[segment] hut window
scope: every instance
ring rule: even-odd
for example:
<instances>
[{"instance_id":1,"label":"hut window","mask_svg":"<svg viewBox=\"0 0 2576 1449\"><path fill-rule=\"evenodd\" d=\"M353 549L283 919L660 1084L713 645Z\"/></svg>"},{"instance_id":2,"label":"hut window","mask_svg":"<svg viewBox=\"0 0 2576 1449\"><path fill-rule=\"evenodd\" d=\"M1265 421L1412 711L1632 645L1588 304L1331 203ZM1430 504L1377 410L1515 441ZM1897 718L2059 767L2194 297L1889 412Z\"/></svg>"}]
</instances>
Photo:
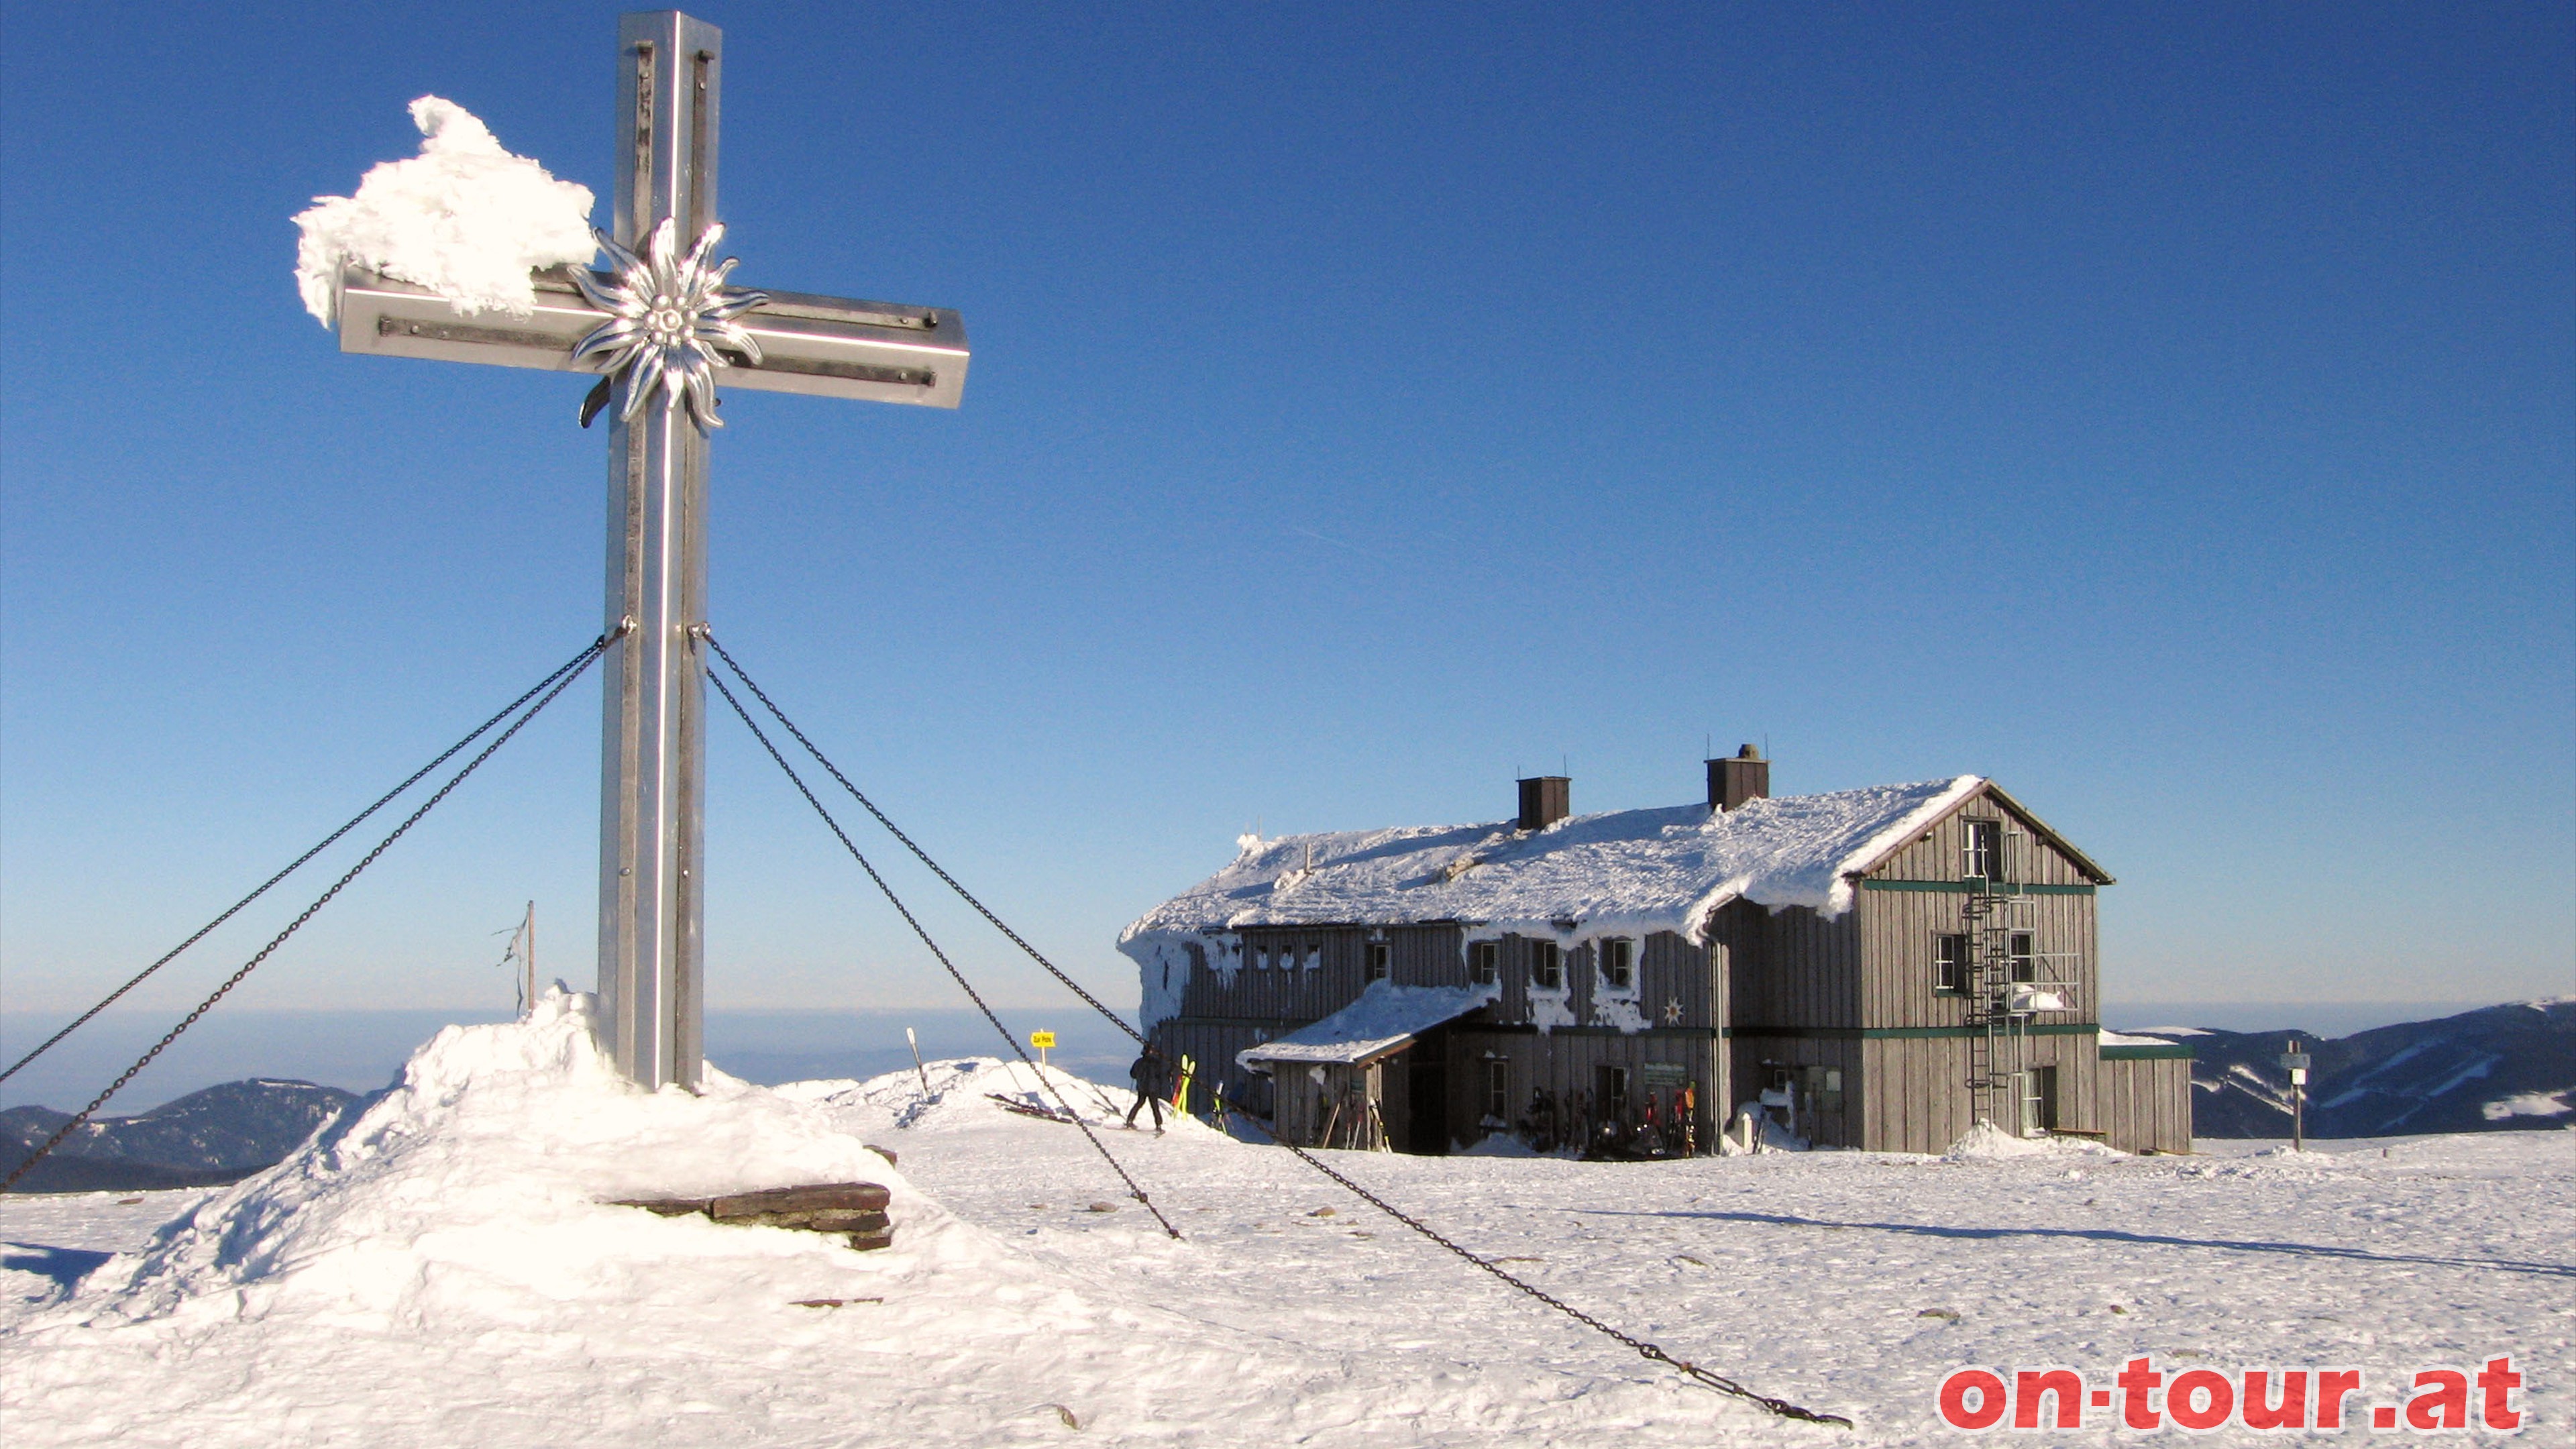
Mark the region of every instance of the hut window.
<instances>
[{"instance_id":1,"label":"hut window","mask_svg":"<svg viewBox=\"0 0 2576 1449\"><path fill-rule=\"evenodd\" d=\"M1964 934L1946 934L1936 937L1937 991L1963 994L1969 990L1971 973L1970 938Z\"/></svg>"},{"instance_id":2,"label":"hut window","mask_svg":"<svg viewBox=\"0 0 2576 1449\"><path fill-rule=\"evenodd\" d=\"M2012 932L2009 938L2009 956L2010 980L2016 983L2031 983L2036 981L2036 959L2031 932Z\"/></svg>"},{"instance_id":3,"label":"hut window","mask_svg":"<svg viewBox=\"0 0 2576 1449\"><path fill-rule=\"evenodd\" d=\"M1469 944L1468 962L1471 981L1477 984L1491 984L1498 979L1499 943L1492 941L1480 941Z\"/></svg>"},{"instance_id":4,"label":"hut window","mask_svg":"<svg viewBox=\"0 0 2576 1449\"><path fill-rule=\"evenodd\" d=\"M1390 973L1390 946L1383 942L1370 942L1365 945L1364 971L1365 979L1372 982L1387 979Z\"/></svg>"},{"instance_id":5,"label":"hut window","mask_svg":"<svg viewBox=\"0 0 2576 1449\"><path fill-rule=\"evenodd\" d=\"M1493 1059L1486 1062L1486 1087L1485 1116L1499 1122L1508 1122L1510 1118L1509 1061L1505 1059Z\"/></svg>"},{"instance_id":6,"label":"hut window","mask_svg":"<svg viewBox=\"0 0 2576 1449\"><path fill-rule=\"evenodd\" d=\"M1531 967L1531 982L1534 987L1544 990L1559 990L1564 985L1561 949L1555 942L1536 942L1532 944Z\"/></svg>"},{"instance_id":7,"label":"hut window","mask_svg":"<svg viewBox=\"0 0 2576 1449\"><path fill-rule=\"evenodd\" d=\"M1309 942L1305 947L1301 962L1302 968L1308 970L1320 969L1323 963L1323 948L1321 944Z\"/></svg>"},{"instance_id":8,"label":"hut window","mask_svg":"<svg viewBox=\"0 0 2576 1449\"><path fill-rule=\"evenodd\" d=\"M1970 878L2001 880L2005 878L2002 822L1998 820L1971 820L1964 822L1963 853L1963 875Z\"/></svg>"},{"instance_id":9,"label":"hut window","mask_svg":"<svg viewBox=\"0 0 2576 1449\"><path fill-rule=\"evenodd\" d=\"M1802 1095L1808 1108L1819 1113L1839 1113L1844 1109L1842 1070L1810 1065L1802 1070Z\"/></svg>"},{"instance_id":10,"label":"hut window","mask_svg":"<svg viewBox=\"0 0 2576 1449\"><path fill-rule=\"evenodd\" d=\"M1600 944L1600 967L1604 983L1615 990L1626 990L1634 984L1633 951L1634 941L1624 938L1604 939Z\"/></svg>"}]
</instances>

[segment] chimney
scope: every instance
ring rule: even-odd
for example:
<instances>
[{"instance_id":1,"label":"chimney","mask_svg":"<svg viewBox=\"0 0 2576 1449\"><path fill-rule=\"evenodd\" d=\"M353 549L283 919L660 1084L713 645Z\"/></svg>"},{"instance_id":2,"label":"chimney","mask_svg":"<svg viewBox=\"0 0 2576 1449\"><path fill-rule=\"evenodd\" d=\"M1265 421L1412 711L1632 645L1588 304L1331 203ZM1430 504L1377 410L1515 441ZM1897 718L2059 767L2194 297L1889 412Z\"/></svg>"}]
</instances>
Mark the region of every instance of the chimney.
<instances>
[{"instance_id":1,"label":"chimney","mask_svg":"<svg viewBox=\"0 0 2576 1449\"><path fill-rule=\"evenodd\" d=\"M1732 811L1748 801L1769 797L1769 765L1754 745L1748 743L1741 746L1735 758L1707 760L1708 806L1713 813Z\"/></svg>"},{"instance_id":2,"label":"chimney","mask_svg":"<svg viewBox=\"0 0 2576 1449\"><path fill-rule=\"evenodd\" d=\"M1543 776L1519 780L1519 810L1518 829L1525 831L1542 830L1570 815L1570 776Z\"/></svg>"}]
</instances>

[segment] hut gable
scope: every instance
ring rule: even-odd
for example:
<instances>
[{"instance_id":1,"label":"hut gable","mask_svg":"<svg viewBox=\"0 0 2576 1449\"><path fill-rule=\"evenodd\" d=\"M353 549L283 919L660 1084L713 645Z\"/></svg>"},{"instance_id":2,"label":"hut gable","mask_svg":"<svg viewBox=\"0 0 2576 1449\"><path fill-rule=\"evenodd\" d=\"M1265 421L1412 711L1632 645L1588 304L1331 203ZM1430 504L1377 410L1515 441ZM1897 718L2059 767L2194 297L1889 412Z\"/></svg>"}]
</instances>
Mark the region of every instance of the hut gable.
<instances>
[{"instance_id":1,"label":"hut gable","mask_svg":"<svg viewBox=\"0 0 2576 1449\"><path fill-rule=\"evenodd\" d=\"M1852 877L1899 881L1954 881L1962 878L1969 857L1969 822L1984 819L2005 823L2006 858L1999 864L2011 881L2047 885L2112 885L2114 877L1995 783L1986 780L1951 803L1945 811L1914 823L1911 833L1898 833L1873 855L1864 855L1851 871Z\"/></svg>"}]
</instances>

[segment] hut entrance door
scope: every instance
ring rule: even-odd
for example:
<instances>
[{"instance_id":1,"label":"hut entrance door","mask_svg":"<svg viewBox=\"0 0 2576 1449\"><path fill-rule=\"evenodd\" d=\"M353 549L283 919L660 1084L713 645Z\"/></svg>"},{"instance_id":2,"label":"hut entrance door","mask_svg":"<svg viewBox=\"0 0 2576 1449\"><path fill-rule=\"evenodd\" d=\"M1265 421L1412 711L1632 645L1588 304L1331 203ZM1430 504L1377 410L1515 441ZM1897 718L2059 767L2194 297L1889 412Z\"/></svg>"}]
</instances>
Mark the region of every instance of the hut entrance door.
<instances>
[{"instance_id":1,"label":"hut entrance door","mask_svg":"<svg viewBox=\"0 0 2576 1449\"><path fill-rule=\"evenodd\" d=\"M2021 1110L2019 1136L2038 1137L2055 1130L2059 1126L2057 1070L2053 1065L2012 1074Z\"/></svg>"},{"instance_id":2,"label":"hut entrance door","mask_svg":"<svg viewBox=\"0 0 2576 1449\"><path fill-rule=\"evenodd\" d=\"M1449 1149L1446 1033L1445 1029L1422 1033L1404 1054L1407 1074L1406 1151L1423 1155L1445 1155Z\"/></svg>"}]
</instances>

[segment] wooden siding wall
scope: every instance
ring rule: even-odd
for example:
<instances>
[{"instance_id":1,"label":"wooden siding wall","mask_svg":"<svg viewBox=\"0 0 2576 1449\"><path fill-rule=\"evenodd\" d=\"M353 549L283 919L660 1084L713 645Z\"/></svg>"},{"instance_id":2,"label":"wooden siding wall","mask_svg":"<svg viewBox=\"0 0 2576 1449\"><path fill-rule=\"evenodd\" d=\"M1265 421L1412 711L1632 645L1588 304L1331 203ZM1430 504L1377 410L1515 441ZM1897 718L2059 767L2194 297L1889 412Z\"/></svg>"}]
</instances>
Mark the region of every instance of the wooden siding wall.
<instances>
[{"instance_id":1,"label":"wooden siding wall","mask_svg":"<svg viewBox=\"0 0 2576 1449\"><path fill-rule=\"evenodd\" d=\"M2110 1145L2131 1152L2187 1153L2193 1150L2191 1064L2189 1058L2147 1058L2102 1060L2103 1125Z\"/></svg>"},{"instance_id":2,"label":"wooden siding wall","mask_svg":"<svg viewBox=\"0 0 2576 1449\"><path fill-rule=\"evenodd\" d=\"M1723 950L1730 995L1728 1022L1740 1032L1771 1026L1856 1028L1864 1024L1860 978L1860 940L1851 912L1829 920L1805 906L1775 912L1740 899L1721 909L1712 925L1712 942Z\"/></svg>"},{"instance_id":3,"label":"wooden siding wall","mask_svg":"<svg viewBox=\"0 0 2576 1449\"><path fill-rule=\"evenodd\" d=\"M1866 1150L1936 1153L1944 1151L1974 1124L1974 1096L1968 1088L1972 1041L1963 1035L1932 1037L1873 1037L1860 1042L1866 1088L1858 1145ZM2104 1130L2098 1038L2090 1033L2031 1035L2024 1039L2022 1068L2056 1067L2059 1126L2078 1131ZM1996 1112L2017 1112L2017 1107L1998 1102Z\"/></svg>"},{"instance_id":4,"label":"wooden siding wall","mask_svg":"<svg viewBox=\"0 0 2576 1449\"><path fill-rule=\"evenodd\" d=\"M1365 987L1365 947L1375 940L1389 946L1391 981L1408 987L1469 985L1464 932L1457 924L1381 928L1337 927L1250 930L1243 933L1245 960L1230 982L1212 971L1194 971L1182 998L1182 1019L1240 1022L1273 1029L1273 1035L1316 1021L1353 1002ZM1645 936L1635 954L1637 1005L1650 1026L1718 1027L1724 1024L1724 1004L1715 988L1709 951L1667 931ZM1537 940L1507 934L1499 939L1498 962L1502 994L1488 1014L1498 1022L1524 1023L1530 1020L1530 984ZM1562 953L1564 981L1577 1025L1596 1025L1592 1002L1596 951L1590 943ZM1292 952L1297 960L1320 947L1321 967L1255 967L1261 952ZM1678 1006L1679 1021L1667 1020L1668 1008Z\"/></svg>"},{"instance_id":5,"label":"wooden siding wall","mask_svg":"<svg viewBox=\"0 0 2576 1449\"><path fill-rule=\"evenodd\" d=\"M1286 1026L1265 1028L1239 1022L1175 1018L1157 1024L1150 1038L1175 1064L1185 1053L1197 1066L1200 1086L1193 1091L1190 1106L1204 1117L1214 1104L1205 1087L1213 1085L1232 1102L1264 1118L1275 1111L1269 1076L1248 1073L1235 1062L1235 1054L1283 1034Z\"/></svg>"},{"instance_id":6,"label":"wooden siding wall","mask_svg":"<svg viewBox=\"0 0 2576 1449\"><path fill-rule=\"evenodd\" d=\"M1969 998L1963 994L1938 992L1938 936L1965 931L1961 913L1967 898L1964 893L1861 889L1856 892L1852 917L1862 956L1860 1015L1854 1024L1872 1028L1961 1027L1968 1021ZM2044 956L2072 953L2077 960L2042 960L2041 974L2071 975L2077 983L2072 1010L2034 1014L2033 1021L2071 1023L2097 1021L2099 982L2095 897L2087 893L2023 896L2003 910L2010 929L2030 931L2034 950Z\"/></svg>"},{"instance_id":7,"label":"wooden siding wall","mask_svg":"<svg viewBox=\"0 0 2576 1449\"><path fill-rule=\"evenodd\" d=\"M1212 970L1194 970L1182 998L1181 1016L1307 1024L1353 1002L1365 985L1365 947L1374 940L1389 946L1391 980L1404 985L1458 985L1466 982L1460 930L1454 925L1375 927L1258 928L1242 932L1243 962L1230 981ZM1262 951L1304 953L1319 947L1322 953L1321 967L1255 967Z\"/></svg>"},{"instance_id":8,"label":"wooden siding wall","mask_svg":"<svg viewBox=\"0 0 2576 1449\"><path fill-rule=\"evenodd\" d=\"M1499 998L1483 1018L1503 1031L1479 1031L1471 1024L1433 1038L1447 1060L1449 1145L1464 1147L1482 1139L1486 1052L1512 1062L1511 1122L1543 1086L1561 1099L1593 1089L1597 1065L1626 1066L1635 1092L1644 1092L1643 1068L1648 1061L1681 1064L1697 1084L1703 1144L1729 1110L1725 1043L1717 1037L1728 1007L1708 948L1693 945L1673 932L1646 935L1635 953L1637 1010L1649 1025L1643 1034L1606 1031L1596 1022L1592 999L1596 952L1590 943L1561 955L1576 1027L1543 1034L1529 1030L1529 987L1537 940L1509 934L1498 939ZM1229 983L1212 972L1195 971L1183 998L1184 1014L1158 1024L1152 1038L1169 1055L1189 1054L1230 1099L1263 1116L1302 1110L1270 1075L1248 1073L1235 1064L1235 1054L1311 1023L1349 1004L1365 987L1365 946L1378 939L1390 947L1390 979L1401 985L1467 985L1465 934L1457 925L1374 928L1350 927L1260 929L1244 932L1245 963ZM1378 1077L1383 1112L1399 1140L1409 1132L1409 1080L1401 1054ZM1321 967L1254 967L1257 951L1304 951L1321 948Z\"/></svg>"},{"instance_id":9,"label":"wooden siding wall","mask_svg":"<svg viewBox=\"0 0 2576 1449\"><path fill-rule=\"evenodd\" d=\"M1758 1103L1759 1094L1771 1086L1774 1073L1785 1068L1795 1073L1810 1065L1843 1072L1843 1089L1838 1110L1821 1111L1807 1099L1805 1084L1800 1082L1799 1130L1818 1146L1862 1147L1867 1139L1860 1125L1863 1110L1867 1057L1861 1048L1873 1044L1850 1038L1790 1037L1739 1031L1728 1042L1733 1069L1731 1103Z\"/></svg>"},{"instance_id":10,"label":"wooden siding wall","mask_svg":"<svg viewBox=\"0 0 2576 1449\"><path fill-rule=\"evenodd\" d=\"M1627 1069L1632 1100L1643 1101L1645 1064L1652 1062L1679 1064L1698 1085L1699 1140L1703 1151L1713 1150L1713 1129L1725 1116L1724 1092L1726 1043L1704 1030L1627 1034L1590 1031L1490 1032L1461 1027L1449 1033L1450 1135L1454 1145L1471 1145L1489 1130L1482 1125L1485 1062L1496 1058L1509 1062L1509 1122L1516 1124L1542 1088L1564 1103L1576 1093L1594 1091L1597 1067L1608 1065Z\"/></svg>"},{"instance_id":11,"label":"wooden siding wall","mask_svg":"<svg viewBox=\"0 0 2576 1449\"><path fill-rule=\"evenodd\" d=\"M1339 1065L1324 1066L1325 1083L1317 1085L1305 1067L1286 1068L1273 1089L1276 1103L1275 1128L1280 1139L1302 1147L1324 1146L1323 1135L1329 1127L1336 1147L1372 1141L1374 1128L1352 1121L1368 1100L1378 1101L1384 1125L1394 1129L1402 1121L1400 1105L1386 1102L1387 1084L1402 1080L1402 1069L1393 1062L1358 1068ZM1338 1117L1333 1109L1337 1103L1342 1108Z\"/></svg>"}]
</instances>

